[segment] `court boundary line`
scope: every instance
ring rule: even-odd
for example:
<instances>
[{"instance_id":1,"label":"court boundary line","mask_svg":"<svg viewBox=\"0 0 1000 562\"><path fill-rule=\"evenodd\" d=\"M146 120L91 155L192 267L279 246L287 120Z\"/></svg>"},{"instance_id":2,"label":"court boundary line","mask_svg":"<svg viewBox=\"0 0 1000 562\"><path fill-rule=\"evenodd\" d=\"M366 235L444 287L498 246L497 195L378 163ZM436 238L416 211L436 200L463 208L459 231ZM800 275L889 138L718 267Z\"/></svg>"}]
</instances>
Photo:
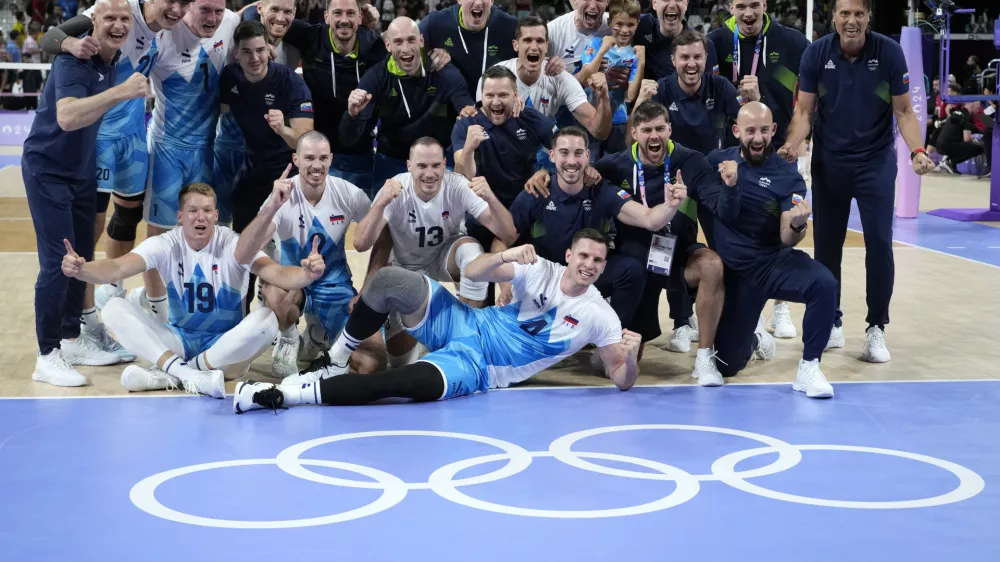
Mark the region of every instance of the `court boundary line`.
<instances>
[{"instance_id":1,"label":"court boundary line","mask_svg":"<svg viewBox=\"0 0 1000 562\"><path fill-rule=\"evenodd\" d=\"M0 396L0 401L7 400L65 400L88 399L154 399L207 398L203 396L189 393L165 395L138 394L114 395L54 396ZM832 381L834 385L848 384L852 385L873 384L926 384L955 383L983 383L987 382L1000 383L1000 379L930 379L926 380L897 380L875 381ZM604 385L572 385L550 386L544 385L497 389L490 389L489 393L509 391L566 390L593 389L617 389L612 383ZM700 388L697 384L693 383L660 383L636 385L632 388L660 388L683 387ZM723 386L790 386L793 381L783 382L728 382ZM234 394L226 394L227 399Z\"/></svg>"},{"instance_id":2,"label":"court boundary line","mask_svg":"<svg viewBox=\"0 0 1000 562\"><path fill-rule=\"evenodd\" d=\"M978 260L955 254L945 252L924 246L903 241L893 238L893 242L901 244L905 247L922 249L933 253L966 261L972 263L984 265L996 269L1000 269L1000 265L995 264ZM848 228L849 231L853 231L863 235L863 230ZM893 248L894 251L900 248Z\"/></svg>"}]
</instances>

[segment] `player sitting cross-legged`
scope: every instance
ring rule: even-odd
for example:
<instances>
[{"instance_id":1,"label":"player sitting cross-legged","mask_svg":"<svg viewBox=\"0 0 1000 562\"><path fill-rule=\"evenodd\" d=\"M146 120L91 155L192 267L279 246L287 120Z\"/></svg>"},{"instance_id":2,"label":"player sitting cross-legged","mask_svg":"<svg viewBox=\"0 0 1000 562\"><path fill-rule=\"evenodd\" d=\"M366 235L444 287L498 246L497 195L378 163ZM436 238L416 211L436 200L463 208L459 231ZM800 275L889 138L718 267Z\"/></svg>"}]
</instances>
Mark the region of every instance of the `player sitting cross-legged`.
<instances>
[{"instance_id":1,"label":"player sitting cross-legged","mask_svg":"<svg viewBox=\"0 0 1000 562\"><path fill-rule=\"evenodd\" d=\"M191 184L182 188L179 197L178 228L147 239L130 252L118 258L87 262L75 253L68 241L62 267L65 275L91 283L106 283L112 280L129 278L152 269L157 270L167 288L170 322L163 325L137 305L124 298L110 298L102 312L105 323L127 347L154 366L145 369L132 365L122 372L121 385L128 391L172 389L182 385L187 391L223 398L225 394L225 370L234 378L244 375L252 360L271 344L278 331L278 320L270 309L261 307L244 317L244 304L251 271L268 283L292 290L306 286L322 276L325 265L316 245L300 267L282 267L238 237L232 230L217 225L218 215L214 191L206 184Z\"/></svg>"},{"instance_id":2,"label":"player sitting cross-legged","mask_svg":"<svg viewBox=\"0 0 1000 562\"><path fill-rule=\"evenodd\" d=\"M332 367L326 367L329 377L311 381L302 376L290 378L278 386L268 383L242 382L236 385L234 412L301 404L361 405L387 398L406 398L416 401L433 401L501 388L523 381L593 343L610 379L623 391L632 387L639 373L636 361L640 335L622 329L618 316L593 285L605 268L608 246L606 239L595 229L579 230L566 254L566 267L537 257L531 244L481 256L468 265L465 274L476 281L512 282L514 302L504 307L470 308L428 276L397 267L381 268L367 283L344 329L331 350ZM414 364L369 375L346 374L345 364L355 348L383 326L391 310L400 313L405 328L432 351Z\"/></svg>"}]
</instances>

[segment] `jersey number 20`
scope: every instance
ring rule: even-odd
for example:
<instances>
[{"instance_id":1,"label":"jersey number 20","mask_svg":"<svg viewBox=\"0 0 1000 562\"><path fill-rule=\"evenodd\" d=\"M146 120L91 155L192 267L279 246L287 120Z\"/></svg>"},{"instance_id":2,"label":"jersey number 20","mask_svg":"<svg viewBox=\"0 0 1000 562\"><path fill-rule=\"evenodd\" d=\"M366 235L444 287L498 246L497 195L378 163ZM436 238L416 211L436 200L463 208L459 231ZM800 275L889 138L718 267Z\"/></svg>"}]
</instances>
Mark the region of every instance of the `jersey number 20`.
<instances>
[{"instance_id":1,"label":"jersey number 20","mask_svg":"<svg viewBox=\"0 0 1000 562\"><path fill-rule=\"evenodd\" d=\"M415 229L419 236L419 247L432 247L441 244L443 240L443 228L438 226L433 226L429 228L423 227L416 227Z\"/></svg>"},{"instance_id":2,"label":"jersey number 20","mask_svg":"<svg viewBox=\"0 0 1000 562\"><path fill-rule=\"evenodd\" d=\"M197 311L203 313L210 313L214 311L215 305L214 287L208 283L200 283L196 285L193 283L185 283L184 288L187 295L188 313L194 313L197 307Z\"/></svg>"}]
</instances>

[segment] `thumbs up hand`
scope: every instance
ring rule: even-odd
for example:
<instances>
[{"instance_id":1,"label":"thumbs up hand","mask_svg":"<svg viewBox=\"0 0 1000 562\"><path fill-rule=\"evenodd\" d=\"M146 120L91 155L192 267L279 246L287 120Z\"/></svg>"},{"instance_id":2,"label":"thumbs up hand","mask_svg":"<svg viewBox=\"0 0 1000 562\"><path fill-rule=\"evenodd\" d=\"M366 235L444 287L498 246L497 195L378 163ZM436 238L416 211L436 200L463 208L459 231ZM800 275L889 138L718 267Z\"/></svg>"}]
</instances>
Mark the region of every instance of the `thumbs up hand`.
<instances>
[{"instance_id":1,"label":"thumbs up hand","mask_svg":"<svg viewBox=\"0 0 1000 562\"><path fill-rule=\"evenodd\" d=\"M62 271L67 277L78 278L86 262L86 260L77 254L68 240L64 239L63 241L67 252L62 261Z\"/></svg>"},{"instance_id":2,"label":"thumbs up hand","mask_svg":"<svg viewBox=\"0 0 1000 562\"><path fill-rule=\"evenodd\" d=\"M325 270L325 263L322 256L319 252L319 248L321 236L318 235L313 238L313 243L311 251L307 258L301 260L301 266L306 276L310 281L314 281L320 278L323 274Z\"/></svg>"}]
</instances>

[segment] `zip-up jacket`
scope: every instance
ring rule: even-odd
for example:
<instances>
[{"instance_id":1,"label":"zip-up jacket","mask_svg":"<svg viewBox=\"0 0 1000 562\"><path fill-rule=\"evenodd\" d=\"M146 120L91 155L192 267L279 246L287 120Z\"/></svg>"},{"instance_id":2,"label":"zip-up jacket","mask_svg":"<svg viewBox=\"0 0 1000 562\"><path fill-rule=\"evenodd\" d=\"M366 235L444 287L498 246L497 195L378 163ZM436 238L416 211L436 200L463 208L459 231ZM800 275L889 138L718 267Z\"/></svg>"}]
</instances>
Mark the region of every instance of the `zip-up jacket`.
<instances>
[{"instance_id":1,"label":"zip-up jacket","mask_svg":"<svg viewBox=\"0 0 1000 562\"><path fill-rule=\"evenodd\" d=\"M443 10L431 12L420 23L419 27L424 40L424 46L427 51L438 48L446 49L451 56L451 61L465 78L467 88L470 93L477 91L478 82L485 70L497 63L514 58L518 55L512 46L518 23L517 19L501 10L497 5L492 6L487 24L481 31L471 31L464 26L461 5L455 5Z\"/></svg>"}]
</instances>

